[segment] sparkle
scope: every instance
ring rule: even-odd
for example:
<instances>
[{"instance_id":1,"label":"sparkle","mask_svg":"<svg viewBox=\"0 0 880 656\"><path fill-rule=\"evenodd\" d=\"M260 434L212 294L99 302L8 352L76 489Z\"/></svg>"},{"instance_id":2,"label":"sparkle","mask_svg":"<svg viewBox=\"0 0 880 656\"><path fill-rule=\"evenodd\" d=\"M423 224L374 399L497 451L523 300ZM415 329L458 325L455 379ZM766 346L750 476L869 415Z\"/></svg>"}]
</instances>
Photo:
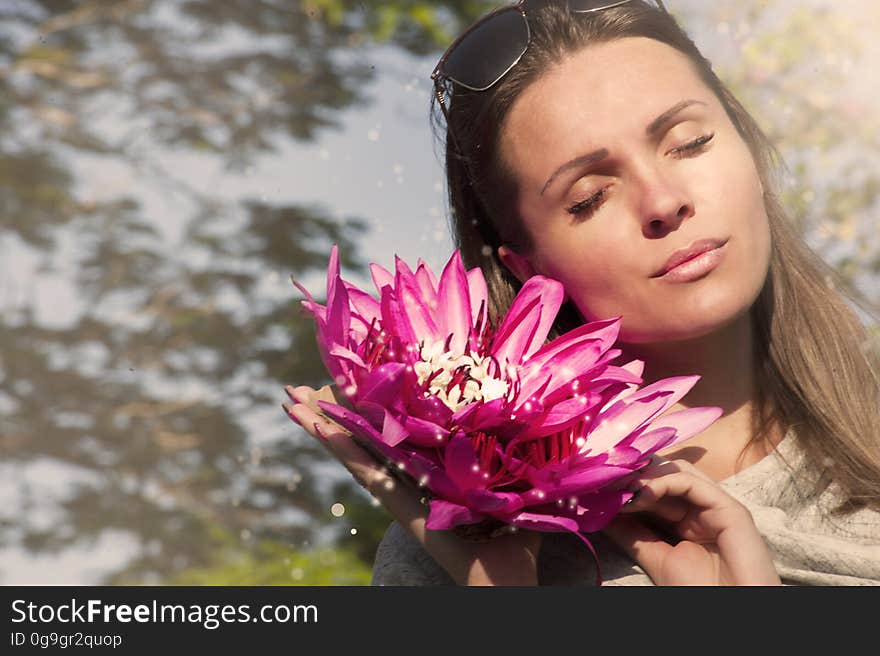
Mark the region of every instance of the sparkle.
<instances>
[{"instance_id":1,"label":"sparkle","mask_svg":"<svg viewBox=\"0 0 880 656\"><path fill-rule=\"evenodd\" d=\"M345 513L345 508L343 504L337 502L332 505L330 510L332 515L336 517L340 517Z\"/></svg>"},{"instance_id":2,"label":"sparkle","mask_svg":"<svg viewBox=\"0 0 880 656\"><path fill-rule=\"evenodd\" d=\"M357 529L355 528L351 528L350 533L352 535L356 535L357 533Z\"/></svg>"},{"instance_id":3,"label":"sparkle","mask_svg":"<svg viewBox=\"0 0 880 656\"><path fill-rule=\"evenodd\" d=\"M301 567L296 567L291 570L290 574L293 579L298 581L304 579L304 571Z\"/></svg>"}]
</instances>

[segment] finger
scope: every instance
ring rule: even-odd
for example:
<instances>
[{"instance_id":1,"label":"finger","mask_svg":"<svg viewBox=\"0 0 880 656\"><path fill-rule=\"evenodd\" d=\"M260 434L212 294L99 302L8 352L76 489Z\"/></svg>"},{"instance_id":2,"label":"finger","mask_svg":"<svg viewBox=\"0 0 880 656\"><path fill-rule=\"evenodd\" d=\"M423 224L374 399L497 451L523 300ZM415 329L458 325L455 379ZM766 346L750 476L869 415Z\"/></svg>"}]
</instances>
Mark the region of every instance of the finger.
<instances>
[{"instance_id":1,"label":"finger","mask_svg":"<svg viewBox=\"0 0 880 656\"><path fill-rule=\"evenodd\" d=\"M714 482L695 476L688 472L676 472L661 477L644 481L644 485L632 502L628 504L628 512L643 510L651 510L663 499L676 499L685 502L693 508L688 514L688 518L696 521L698 526L711 535L716 535L725 528L752 521L746 508Z\"/></svg>"},{"instance_id":2,"label":"finger","mask_svg":"<svg viewBox=\"0 0 880 656\"><path fill-rule=\"evenodd\" d=\"M641 504L635 506L635 500L640 496L637 492L632 501L624 505L621 510L622 513L636 513L648 511L654 514L664 521L673 524L680 522L685 518L693 506L685 500L669 497L659 499L654 503L650 505Z\"/></svg>"},{"instance_id":3,"label":"finger","mask_svg":"<svg viewBox=\"0 0 880 656\"><path fill-rule=\"evenodd\" d=\"M288 385L284 388L290 399L296 403L301 404L311 409L316 412L321 412L317 404L317 390L307 386L301 386L295 387Z\"/></svg>"},{"instance_id":4,"label":"finger","mask_svg":"<svg viewBox=\"0 0 880 656\"><path fill-rule=\"evenodd\" d=\"M339 434L344 435L349 434L346 430L334 422L329 420L324 416L307 405L299 403L293 405L284 403L282 407L291 419L293 420L315 437L325 438ZM313 430L316 425L320 428L321 435Z\"/></svg>"},{"instance_id":5,"label":"finger","mask_svg":"<svg viewBox=\"0 0 880 656\"><path fill-rule=\"evenodd\" d=\"M628 554L631 559L640 565L654 581L659 581L661 566L663 561L673 548L656 532L634 517L619 515L602 531L607 535Z\"/></svg>"},{"instance_id":6,"label":"finger","mask_svg":"<svg viewBox=\"0 0 880 656\"><path fill-rule=\"evenodd\" d=\"M319 406L317 401L327 401L333 403L337 403L338 399L334 395L335 393L330 386L325 386L318 390L305 386L293 387L289 385L283 388L291 400L296 404L300 404L312 410L323 421L322 426L326 424L331 427L333 432L342 431L346 431L341 426L327 416ZM304 427L309 430L310 424Z\"/></svg>"},{"instance_id":7,"label":"finger","mask_svg":"<svg viewBox=\"0 0 880 656\"><path fill-rule=\"evenodd\" d=\"M344 465L357 481L364 488L392 513L399 522L405 525L420 519L426 519L428 508L421 500L425 493L417 490L416 485L407 481L408 485L401 485L401 479L406 475L398 473L393 467L384 466L384 460L380 461L368 450L358 445L349 433L337 425L322 418L310 408L299 403L295 405L284 404L284 409L289 415L322 443L334 457ZM304 392L300 391L296 396L302 398Z\"/></svg>"}]
</instances>

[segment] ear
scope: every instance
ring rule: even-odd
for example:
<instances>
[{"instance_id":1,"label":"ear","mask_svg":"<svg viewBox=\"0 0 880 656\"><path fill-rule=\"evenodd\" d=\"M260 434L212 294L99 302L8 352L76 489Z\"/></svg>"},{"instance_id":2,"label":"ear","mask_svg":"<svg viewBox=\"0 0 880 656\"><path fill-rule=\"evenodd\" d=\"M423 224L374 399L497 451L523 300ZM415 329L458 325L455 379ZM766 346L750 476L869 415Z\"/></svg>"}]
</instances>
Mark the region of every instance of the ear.
<instances>
[{"instance_id":1,"label":"ear","mask_svg":"<svg viewBox=\"0 0 880 656\"><path fill-rule=\"evenodd\" d=\"M522 283L538 273L533 266L527 257L519 254L514 251L506 245L503 245L498 248L498 254L499 258L508 270Z\"/></svg>"}]
</instances>

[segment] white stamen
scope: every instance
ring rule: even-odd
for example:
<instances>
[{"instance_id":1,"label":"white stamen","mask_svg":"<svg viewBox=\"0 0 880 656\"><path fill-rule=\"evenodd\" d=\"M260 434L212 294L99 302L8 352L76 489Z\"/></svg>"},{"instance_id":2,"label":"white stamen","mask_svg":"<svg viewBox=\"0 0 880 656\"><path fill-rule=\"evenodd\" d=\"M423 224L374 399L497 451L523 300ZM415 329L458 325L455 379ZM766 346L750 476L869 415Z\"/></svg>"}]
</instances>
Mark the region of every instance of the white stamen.
<instances>
[{"instance_id":1,"label":"white stamen","mask_svg":"<svg viewBox=\"0 0 880 656\"><path fill-rule=\"evenodd\" d=\"M436 396L452 410L457 410L468 404L481 401L486 402L505 397L508 393L509 385L507 381L490 376L488 370L490 362L489 358L481 358L471 353L459 354L444 350L447 342L440 341L420 344L419 353L419 360L412 365L421 385L430 380L428 393ZM457 383L449 388L455 374Z\"/></svg>"}]
</instances>

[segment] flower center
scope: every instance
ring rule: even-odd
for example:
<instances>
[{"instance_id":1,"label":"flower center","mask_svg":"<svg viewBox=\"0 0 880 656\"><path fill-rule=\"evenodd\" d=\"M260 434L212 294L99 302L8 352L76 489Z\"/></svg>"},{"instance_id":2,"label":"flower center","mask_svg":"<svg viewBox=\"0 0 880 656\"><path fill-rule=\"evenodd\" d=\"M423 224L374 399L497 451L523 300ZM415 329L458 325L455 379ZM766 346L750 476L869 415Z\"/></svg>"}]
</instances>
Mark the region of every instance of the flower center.
<instances>
[{"instance_id":1,"label":"flower center","mask_svg":"<svg viewBox=\"0 0 880 656\"><path fill-rule=\"evenodd\" d=\"M509 388L509 383L490 374L491 359L487 357L483 358L473 353L459 354L446 350L446 343L441 341L433 343L423 343L419 350L419 361L413 365L419 384L424 386L426 395L432 394L438 397L450 408L455 411L470 403L482 401L486 402L505 397Z\"/></svg>"}]
</instances>

